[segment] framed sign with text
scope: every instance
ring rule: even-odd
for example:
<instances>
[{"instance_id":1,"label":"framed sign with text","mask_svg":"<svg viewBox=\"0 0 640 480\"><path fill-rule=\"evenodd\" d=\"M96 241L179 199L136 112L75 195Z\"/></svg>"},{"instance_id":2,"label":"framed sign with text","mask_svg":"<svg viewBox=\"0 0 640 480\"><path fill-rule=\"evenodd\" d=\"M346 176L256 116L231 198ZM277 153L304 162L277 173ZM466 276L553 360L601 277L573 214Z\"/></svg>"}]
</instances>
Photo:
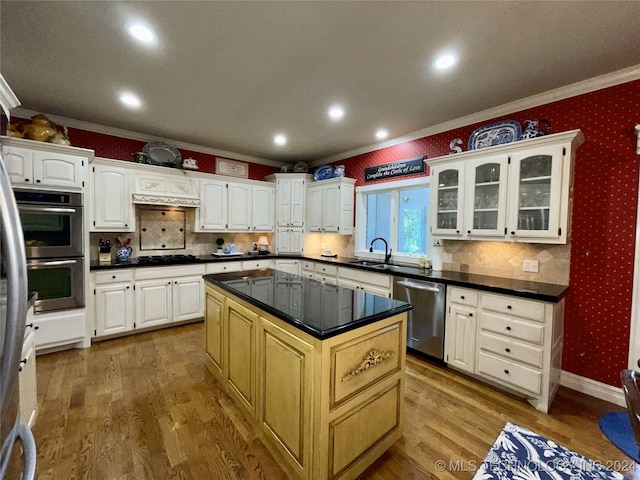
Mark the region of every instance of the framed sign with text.
<instances>
[{"instance_id":1,"label":"framed sign with text","mask_svg":"<svg viewBox=\"0 0 640 480\"><path fill-rule=\"evenodd\" d=\"M414 158L383 165L379 165L365 168L365 182L380 180L421 173L425 173L425 165L424 160L427 156L422 156Z\"/></svg>"},{"instance_id":2,"label":"framed sign with text","mask_svg":"<svg viewBox=\"0 0 640 480\"><path fill-rule=\"evenodd\" d=\"M248 163L234 161L217 157L216 158L216 173L222 175L227 175L248 178Z\"/></svg>"}]
</instances>

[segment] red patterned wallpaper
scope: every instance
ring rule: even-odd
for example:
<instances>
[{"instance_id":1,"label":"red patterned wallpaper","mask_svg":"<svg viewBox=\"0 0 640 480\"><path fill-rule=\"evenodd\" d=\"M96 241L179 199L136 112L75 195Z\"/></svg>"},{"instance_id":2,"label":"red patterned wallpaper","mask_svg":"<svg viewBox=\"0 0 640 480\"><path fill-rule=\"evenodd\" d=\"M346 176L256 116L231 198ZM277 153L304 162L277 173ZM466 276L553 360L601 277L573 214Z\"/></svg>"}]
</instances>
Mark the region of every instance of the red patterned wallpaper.
<instances>
[{"instance_id":1,"label":"red patterned wallpaper","mask_svg":"<svg viewBox=\"0 0 640 480\"><path fill-rule=\"evenodd\" d=\"M346 175L357 179L356 185L364 185L364 168L424 155L431 157L449 154L449 142L457 137L464 141L463 150L472 131L481 125L508 118L524 123L526 119L548 119L554 133L581 128L586 142L577 150L574 180L574 203L572 225L570 288L565 307L565 337L562 369L610 385L620 386L619 371L626 368L629 343L638 183L640 157L635 153L636 138L634 127L640 120L640 80L576 97L544 105L499 118L357 156L335 163L345 165Z\"/></svg>"}]
</instances>

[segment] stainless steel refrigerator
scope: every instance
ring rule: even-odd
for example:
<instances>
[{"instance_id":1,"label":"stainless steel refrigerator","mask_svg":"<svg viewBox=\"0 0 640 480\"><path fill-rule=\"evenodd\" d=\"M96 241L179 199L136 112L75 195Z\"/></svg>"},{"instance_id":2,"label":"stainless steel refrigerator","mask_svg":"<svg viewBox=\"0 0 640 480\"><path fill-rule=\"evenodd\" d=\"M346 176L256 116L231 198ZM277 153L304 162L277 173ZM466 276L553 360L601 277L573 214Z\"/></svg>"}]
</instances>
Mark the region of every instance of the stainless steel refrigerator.
<instances>
[{"instance_id":1,"label":"stainless steel refrigerator","mask_svg":"<svg viewBox=\"0 0 640 480\"><path fill-rule=\"evenodd\" d=\"M3 307L0 312L0 479L11 480L15 479L32 480L35 475L36 454L35 441L30 429L19 419L19 367L25 330L28 296L25 247L20 219L13 192L5 166L0 155L0 226L1 234L0 255L2 268L0 301Z\"/></svg>"}]
</instances>

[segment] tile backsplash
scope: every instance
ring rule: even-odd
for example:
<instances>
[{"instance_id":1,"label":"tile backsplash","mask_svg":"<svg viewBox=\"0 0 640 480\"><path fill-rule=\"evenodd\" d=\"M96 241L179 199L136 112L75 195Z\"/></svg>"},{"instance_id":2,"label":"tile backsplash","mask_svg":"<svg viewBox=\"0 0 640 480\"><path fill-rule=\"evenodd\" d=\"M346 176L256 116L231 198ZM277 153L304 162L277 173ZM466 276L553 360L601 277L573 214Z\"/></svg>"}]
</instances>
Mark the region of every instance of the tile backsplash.
<instances>
[{"instance_id":1,"label":"tile backsplash","mask_svg":"<svg viewBox=\"0 0 640 480\"><path fill-rule=\"evenodd\" d=\"M115 253L119 245L116 237L131 238L132 257L151 255L190 254L199 256L212 254L217 248L216 239L221 238L225 241L223 248L231 243L235 244L238 251L245 252L251 250L261 234L257 233L232 233L228 232L214 233L197 233L193 231L195 220L195 208L169 208L142 206L138 205L136 209L136 232L125 232L121 233L107 232L91 232L90 239L89 258L94 261L98 261L98 248L100 239L110 239L113 246L112 257L115 261ZM171 217L171 221L165 223L161 220L153 226L158 229L157 238L150 237L146 240L143 233L143 247L141 251L141 225L150 225L149 220L155 221L159 211L183 212L184 222L180 214L168 214L163 217ZM263 233L269 241L268 249L274 253L276 247L274 233ZM184 231L180 232L181 227Z\"/></svg>"},{"instance_id":2,"label":"tile backsplash","mask_svg":"<svg viewBox=\"0 0 640 480\"><path fill-rule=\"evenodd\" d=\"M452 263L443 263L444 270L455 271L549 283L568 285L570 269L570 245L531 244L523 243L471 241L458 241L448 240L443 242L443 251L452 255ZM523 263L525 259L539 260L539 271L535 273L523 272Z\"/></svg>"}]
</instances>

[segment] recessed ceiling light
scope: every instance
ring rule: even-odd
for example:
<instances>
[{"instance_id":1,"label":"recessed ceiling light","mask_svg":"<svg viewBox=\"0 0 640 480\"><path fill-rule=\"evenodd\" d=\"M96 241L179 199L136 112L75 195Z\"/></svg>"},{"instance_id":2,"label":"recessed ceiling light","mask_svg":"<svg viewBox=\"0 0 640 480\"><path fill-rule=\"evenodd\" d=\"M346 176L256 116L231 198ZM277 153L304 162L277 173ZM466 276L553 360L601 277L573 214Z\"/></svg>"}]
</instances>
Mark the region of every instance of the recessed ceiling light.
<instances>
[{"instance_id":1,"label":"recessed ceiling light","mask_svg":"<svg viewBox=\"0 0 640 480\"><path fill-rule=\"evenodd\" d=\"M146 43L154 43L156 40L156 36L154 32L148 27L142 24L136 23L138 24L133 24L128 27L128 31L132 37L141 42Z\"/></svg>"},{"instance_id":2,"label":"recessed ceiling light","mask_svg":"<svg viewBox=\"0 0 640 480\"><path fill-rule=\"evenodd\" d=\"M124 92L119 95L120 102L127 107L132 108L140 108L142 105L140 98L136 95L130 92Z\"/></svg>"},{"instance_id":3,"label":"recessed ceiling light","mask_svg":"<svg viewBox=\"0 0 640 480\"><path fill-rule=\"evenodd\" d=\"M338 105L332 105L328 111L328 115L332 120L336 121L342 119L345 113L344 109L342 106Z\"/></svg>"},{"instance_id":4,"label":"recessed ceiling light","mask_svg":"<svg viewBox=\"0 0 640 480\"><path fill-rule=\"evenodd\" d=\"M456 57L451 54L447 53L440 56L435 60L434 65L437 69L442 70L447 69L453 66L456 62Z\"/></svg>"},{"instance_id":5,"label":"recessed ceiling light","mask_svg":"<svg viewBox=\"0 0 640 480\"><path fill-rule=\"evenodd\" d=\"M376 132L376 138L381 139L383 139L387 137L389 133L388 132L387 130L383 129L378 129Z\"/></svg>"},{"instance_id":6,"label":"recessed ceiling light","mask_svg":"<svg viewBox=\"0 0 640 480\"><path fill-rule=\"evenodd\" d=\"M273 140L275 144L279 146L283 146L287 143L287 139L285 135L283 134L279 134L275 135Z\"/></svg>"}]
</instances>

